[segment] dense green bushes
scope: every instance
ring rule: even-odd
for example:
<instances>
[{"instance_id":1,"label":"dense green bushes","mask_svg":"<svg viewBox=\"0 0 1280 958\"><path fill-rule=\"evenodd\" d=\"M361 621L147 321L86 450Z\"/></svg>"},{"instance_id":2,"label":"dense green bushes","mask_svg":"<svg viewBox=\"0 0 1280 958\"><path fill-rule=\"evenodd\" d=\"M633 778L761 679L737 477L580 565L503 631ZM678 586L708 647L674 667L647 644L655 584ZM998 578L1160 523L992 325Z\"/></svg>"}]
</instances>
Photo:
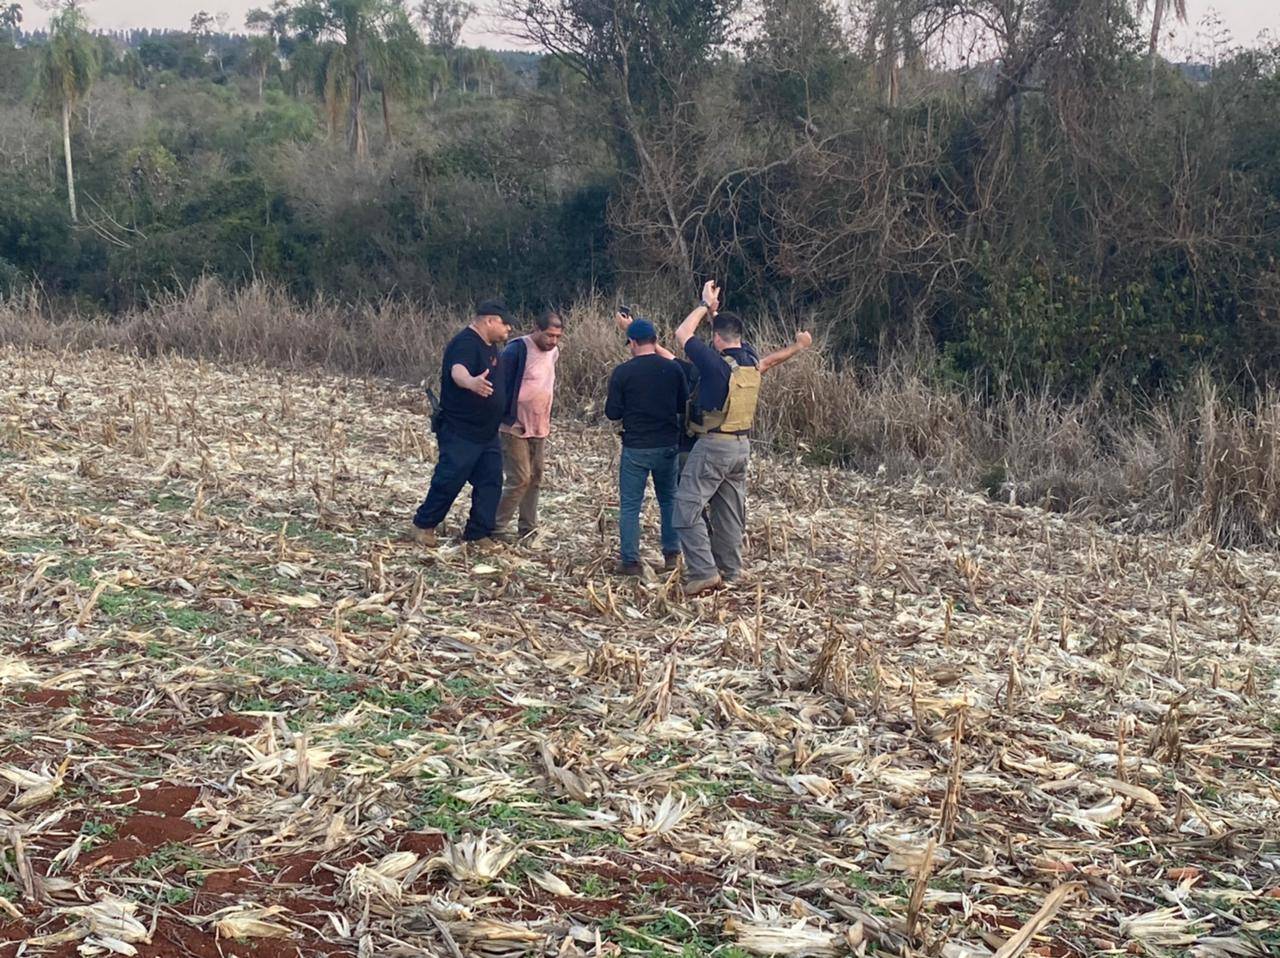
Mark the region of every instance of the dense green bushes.
<instances>
[{"instance_id":1,"label":"dense green bushes","mask_svg":"<svg viewBox=\"0 0 1280 958\"><path fill-rule=\"evenodd\" d=\"M705 0L677 46L629 77L630 107L611 78L610 36L584 46L585 78L568 60L423 49L413 82L373 79L366 101L368 157L355 163L346 145L347 105L333 85L334 38L285 32L264 69L247 37L152 34L101 38L104 70L72 129L84 223L74 228L65 211L58 131L31 110L32 65L40 40L0 52L0 293L39 283L48 296L124 311L209 274L233 285L263 278L299 297L456 303L492 289L529 308L588 295L647 297L645 309L677 312L690 298L688 275L717 275L747 314L819 327L837 358L876 364L903 345L939 356L939 372L991 391L1050 385L1079 394L1104 376L1110 389L1166 390L1206 362L1243 391L1280 370L1280 52L1246 51L1225 59L1204 84L1162 67L1154 89L1129 16L1114 5L1081 3L1053 21L1028 17L1029 38L1051 28L1023 88L1004 87L995 70L937 71L915 53L886 64L878 34L855 38L822 0L769 0L752 31L724 36L725 6ZM393 129L384 129L380 98L384 85Z\"/></svg>"}]
</instances>

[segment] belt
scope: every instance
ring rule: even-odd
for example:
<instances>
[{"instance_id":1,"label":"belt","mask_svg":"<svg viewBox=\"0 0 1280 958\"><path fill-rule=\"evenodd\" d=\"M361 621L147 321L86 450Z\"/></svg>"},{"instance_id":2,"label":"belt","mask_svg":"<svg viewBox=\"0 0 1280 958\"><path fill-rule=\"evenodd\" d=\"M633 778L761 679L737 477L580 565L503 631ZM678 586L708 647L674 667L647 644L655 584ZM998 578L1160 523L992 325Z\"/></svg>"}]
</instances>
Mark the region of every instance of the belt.
<instances>
[{"instance_id":1,"label":"belt","mask_svg":"<svg viewBox=\"0 0 1280 958\"><path fill-rule=\"evenodd\" d=\"M750 430L734 431L725 431L717 429L712 429L703 434L705 436L713 436L737 439L748 439L750 436Z\"/></svg>"}]
</instances>

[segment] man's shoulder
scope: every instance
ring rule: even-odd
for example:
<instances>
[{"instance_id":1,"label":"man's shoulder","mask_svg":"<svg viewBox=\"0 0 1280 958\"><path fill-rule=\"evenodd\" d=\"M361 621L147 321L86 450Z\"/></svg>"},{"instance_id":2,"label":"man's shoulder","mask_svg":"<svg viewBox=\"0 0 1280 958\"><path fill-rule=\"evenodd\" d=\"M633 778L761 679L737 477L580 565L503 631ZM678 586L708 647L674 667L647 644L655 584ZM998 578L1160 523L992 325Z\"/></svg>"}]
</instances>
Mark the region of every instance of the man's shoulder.
<instances>
[{"instance_id":1,"label":"man's shoulder","mask_svg":"<svg viewBox=\"0 0 1280 958\"><path fill-rule=\"evenodd\" d=\"M446 349L464 348L470 348L474 345L482 342L478 334L469 326L456 333L447 343Z\"/></svg>"},{"instance_id":2,"label":"man's shoulder","mask_svg":"<svg viewBox=\"0 0 1280 958\"><path fill-rule=\"evenodd\" d=\"M684 347L686 355L691 361L695 361L716 355L714 349L696 335L691 337L685 342Z\"/></svg>"}]
</instances>

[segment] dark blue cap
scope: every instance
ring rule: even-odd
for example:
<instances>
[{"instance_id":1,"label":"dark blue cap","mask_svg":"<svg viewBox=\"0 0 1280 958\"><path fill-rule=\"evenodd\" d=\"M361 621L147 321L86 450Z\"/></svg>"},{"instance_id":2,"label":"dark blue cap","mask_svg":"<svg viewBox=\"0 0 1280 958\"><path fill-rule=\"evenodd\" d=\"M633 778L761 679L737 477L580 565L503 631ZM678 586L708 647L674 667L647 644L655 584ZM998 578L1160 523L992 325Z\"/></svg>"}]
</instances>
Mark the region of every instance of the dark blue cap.
<instances>
[{"instance_id":1,"label":"dark blue cap","mask_svg":"<svg viewBox=\"0 0 1280 958\"><path fill-rule=\"evenodd\" d=\"M637 318L632 321L628 327L627 332L627 336L628 340L633 341L656 340L656 330L652 323L642 318Z\"/></svg>"}]
</instances>

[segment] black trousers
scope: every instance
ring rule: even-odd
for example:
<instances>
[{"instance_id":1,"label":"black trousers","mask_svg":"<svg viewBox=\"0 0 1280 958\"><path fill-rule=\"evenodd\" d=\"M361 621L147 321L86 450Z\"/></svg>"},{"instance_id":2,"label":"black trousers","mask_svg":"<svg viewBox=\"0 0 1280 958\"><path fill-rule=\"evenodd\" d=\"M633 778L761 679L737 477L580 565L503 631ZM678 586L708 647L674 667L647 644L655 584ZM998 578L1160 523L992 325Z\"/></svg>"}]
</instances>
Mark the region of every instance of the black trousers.
<instances>
[{"instance_id":1,"label":"black trousers","mask_svg":"<svg viewBox=\"0 0 1280 958\"><path fill-rule=\"evenodd\" d=\"M477 442L457 436L445 426L438 435L439 456L426 497L416 512L414 524L421 528L434 528L443 522L464 486L469 483L472 488L471 509L463 534L464 541L473 541L491 536L495 529L497 509L501 498L503 479L501 446L497 435L487 442Z\"/></svg>"}]
</instances>

